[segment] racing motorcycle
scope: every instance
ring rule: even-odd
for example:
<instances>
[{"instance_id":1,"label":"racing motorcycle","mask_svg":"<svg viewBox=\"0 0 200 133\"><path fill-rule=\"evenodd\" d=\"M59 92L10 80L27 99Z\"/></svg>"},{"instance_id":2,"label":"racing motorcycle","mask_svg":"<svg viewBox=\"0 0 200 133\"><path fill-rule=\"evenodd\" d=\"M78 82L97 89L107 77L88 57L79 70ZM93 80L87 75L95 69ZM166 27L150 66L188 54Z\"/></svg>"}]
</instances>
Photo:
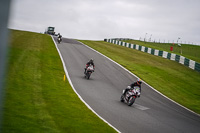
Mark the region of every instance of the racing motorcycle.
<instances>
[{"instance_id":1,"label":"racing motorcycle","mask_svg":"<svg viewBox=\"0 0 200 133\"><path fill-rule=\"evenodd\" d=\"M88 66L85 72L85 78L88 79L89 79L92 73L93 71L94 73L94 69L93 65L89 65L91 66Z\"/></svg>"},{"instance_id":2,"label":"racing motorcycle","mask_svg":"<svg viewBox=\"0 0 200 133\"><path fill-rule=\"evenodd\" d=\"M57 39L58 43L60 43L61 42L61 38L59 36Z\"/></svg>"},{"instance_id":3,"label":"racing motorcycle","mask_svg":"<svg viewBox=\"0 0 200 133\"><path fill-rule=\"evenodd\" d=\"M140 96L140 88L137 86L136 86L133 88L132 88L129 86L126 88L129 89L124 95L125 89L123 90L123 94L121 96L121 100L119 101L127 103L128 106L130 106L134 103L136 98Z\"/></svg>"}]
</instances>

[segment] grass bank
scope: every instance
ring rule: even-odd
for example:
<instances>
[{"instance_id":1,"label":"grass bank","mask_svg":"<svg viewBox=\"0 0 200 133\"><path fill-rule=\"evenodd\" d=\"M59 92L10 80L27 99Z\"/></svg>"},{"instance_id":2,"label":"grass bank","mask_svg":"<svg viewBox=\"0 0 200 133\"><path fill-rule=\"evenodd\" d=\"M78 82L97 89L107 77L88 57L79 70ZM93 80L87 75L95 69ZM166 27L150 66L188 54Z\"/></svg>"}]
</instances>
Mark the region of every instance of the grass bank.
<instances>
[{"instance_id":1,"label":"grass bank","mask_svg":"<svg viewBox=\"0 0 200 133\"><path fill-rule=\"evenodd\" d=\"M181 44L181 47L176 44L172 45L174 44L168 43L161 43L147 42L136 40L127 40L124 42L130 42L128 43L136 44L151 48L160 50L165 51L172 53L174 53L178 55L181 55L189 59L191 59L197 62L200 62L200 47L199 45L195 45ZM170 51L170 47L173 46L173 51ZM182 50L182 55L181 53Z\"/></svg>"},{"instance_id":2,"label":"grass bank","mask_svg":"<svg viewBox=\"0 0 200 133\"><path fill-rule=\"evenodd\" d=\"M120 64L141 78L150 85L165 95L184 106L200 114L200 73L185 66L174 61L169 60L164 58L148 54L143 52L117 45L101 41L92 41L82 40L83 43L91 47L112 59Z\"/></svg>"},{"instance_id":3,"label":"grass bank","mask_svg":"<svg viewBox=\"0 0 200 133\"><path fill-rule=\"evenodd\" d=\"M79 99L72 89L68 82L63 81L64 70L58 53L50 36L28 32L11 30L11 33L9 51L9 59L5 92L6 92L3 111L4 111L3 119L3 123L1 131L4 133L18 132L19 133L53 133L60 132L58 133L75 132L116 132L112 128L105 123L89 110Z\"/></svg>"}]
</instances>

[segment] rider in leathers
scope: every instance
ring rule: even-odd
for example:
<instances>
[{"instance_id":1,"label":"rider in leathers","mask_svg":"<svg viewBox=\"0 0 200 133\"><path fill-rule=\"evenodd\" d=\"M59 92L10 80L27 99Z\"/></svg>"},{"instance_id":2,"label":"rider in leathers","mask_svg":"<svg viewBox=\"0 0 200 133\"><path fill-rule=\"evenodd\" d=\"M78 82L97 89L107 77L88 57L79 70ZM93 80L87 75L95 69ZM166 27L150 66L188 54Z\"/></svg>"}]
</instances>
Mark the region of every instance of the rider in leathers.
<instances>
[{"instance_id":1,"label":"rider in leathers","mask_svg":"<svg viewBox=\"0 0 200 133\"><path fill-rule=\"evenodd\" d=\"M86 63L85 73L84 71L85 74L87 69L90 65L93 65L94 70L95 68L95 67L93 59L90 59L90 61Z\"/></svg>"},{"instance_id":2,"label":"rider in leathers","mask_svg":"<svg viewBox=\"0 0 200 133\"><path fill-rule=\"evenodd\" d=\"M141 86L142 82L141 79L138 79L137 82L132 83L131 85L126 88L123 94L124 96L128 90L132 89L136 86L138 86L140 88L140 92L141 94ZM138 96L139 97L140 97L140 93Z\"/></svg>"},{"instance_id":3,"label":"rider in leathers","mask_svg":"<svg viewBox=\"0 0 200 133\"><path fill-rule=\"evenodd\" d=\"M62 34L61 36L59 32L58 34L58 39L59 37L61 42L62 40Z\"/></svg>"}]
</instances>

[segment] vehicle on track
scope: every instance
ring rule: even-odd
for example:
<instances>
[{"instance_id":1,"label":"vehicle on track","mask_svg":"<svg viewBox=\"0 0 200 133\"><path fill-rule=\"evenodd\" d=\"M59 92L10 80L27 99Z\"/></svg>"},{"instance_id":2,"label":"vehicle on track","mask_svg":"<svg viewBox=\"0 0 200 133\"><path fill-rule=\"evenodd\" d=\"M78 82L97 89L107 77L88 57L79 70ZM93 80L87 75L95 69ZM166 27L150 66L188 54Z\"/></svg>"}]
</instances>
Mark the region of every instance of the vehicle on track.
<instances>
[{"instance_id":1,"label":"vehicle on track","mask_svg":"<svg viewBox=\"0 0 200 133\"><path fill-rule=\"evenodd\" d=\"M85 74L85 78L88 79L89 79L92 73L93 71L94 73L94 69L93 65L89 65L91 66L88 66L84 74Z\"/></svg>"},{"instance_id":2,"label":"vehicle on track","mask_svg":"<svg viewBox=\"0 0 200 133\"><path fill-rule=\"evenodd\" d=\"M45 29L45 34L54 35L55 35L55 27L47 27L46 31Z\"/></svg>"},{"instance_id":3,"label":"vehicle on track","mask_svg":"<svg viewBox=\"0 0 200 133\"><path fill-rule=\"evenodd\" d=\"M60 45L61 40L60 36L59 38L58 36L57 41Z\"/></svg>"},{"instance_id":4,"label":"vehicle on track","mask_svg":"<svg viewBox=\"0 0 200 133\"><path fill-rule=\"evenodd\" d=\"M131 88L124 94L125 89L124 89L122 94L121 97L120 101L123 102L127 103L128 106L130 106L134 103L136 98L139 96L140 96L140 88L137 86L133 87L135 88ZM130 87L129 85L128 87Z\"/></svg>"},{"instance_id":5,"label":"vehicle on track","mask_svg":"<svg viewBox=\"0 0 200 133\"><path fill-rule=\"evenodd\" d=\"M62 36L59 32L57 36L58 36L57 39L57 43L58 41L59 45L62 40Z\"/></svg>"}]
</instances>

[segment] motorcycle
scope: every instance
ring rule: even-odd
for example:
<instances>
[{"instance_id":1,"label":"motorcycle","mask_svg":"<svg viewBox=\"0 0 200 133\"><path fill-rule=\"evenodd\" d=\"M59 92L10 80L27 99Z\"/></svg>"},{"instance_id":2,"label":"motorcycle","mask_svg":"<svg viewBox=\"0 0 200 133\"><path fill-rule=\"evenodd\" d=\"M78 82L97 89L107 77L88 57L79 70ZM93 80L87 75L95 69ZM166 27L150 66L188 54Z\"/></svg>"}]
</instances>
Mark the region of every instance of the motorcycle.
<instances>
[{"instance_id":1,"label":"motorcycle","mask_svg":"<svg viewBox=\"0 0 200 133\"><path fill-rule=\"evenodd\" d=\"M120 101L122 102L126 102L128 106L130 106L134 103L136 98L140 96L140 88L137 86L136 86L133 88L132 88L129 86L126 88L129 89L124 95L125 89L123 91L123 95L122 93Z\"/></svg>"},{"instance_id":2,"label":"motorcycle","mask_svg":"<svg viewBox=\"0 0 200 133\"><path fill-rule=\"evenodd\" d=\"M59 36L57 39L58 43L60 43L61 42L61 38Z\"/></svg>"},{"instance_id":3,"label":"motorcycle","mask_svg":"<svg viewBox=\"0 0 200 133\"><path fill-rule=\"evenodd\" d=\"M88 79L89 79L92 73L93 71L94 73L94 69L93 65L89 65L91 66L88 66L85 72L85 78Z\"/></svg>"}]
</instances>

